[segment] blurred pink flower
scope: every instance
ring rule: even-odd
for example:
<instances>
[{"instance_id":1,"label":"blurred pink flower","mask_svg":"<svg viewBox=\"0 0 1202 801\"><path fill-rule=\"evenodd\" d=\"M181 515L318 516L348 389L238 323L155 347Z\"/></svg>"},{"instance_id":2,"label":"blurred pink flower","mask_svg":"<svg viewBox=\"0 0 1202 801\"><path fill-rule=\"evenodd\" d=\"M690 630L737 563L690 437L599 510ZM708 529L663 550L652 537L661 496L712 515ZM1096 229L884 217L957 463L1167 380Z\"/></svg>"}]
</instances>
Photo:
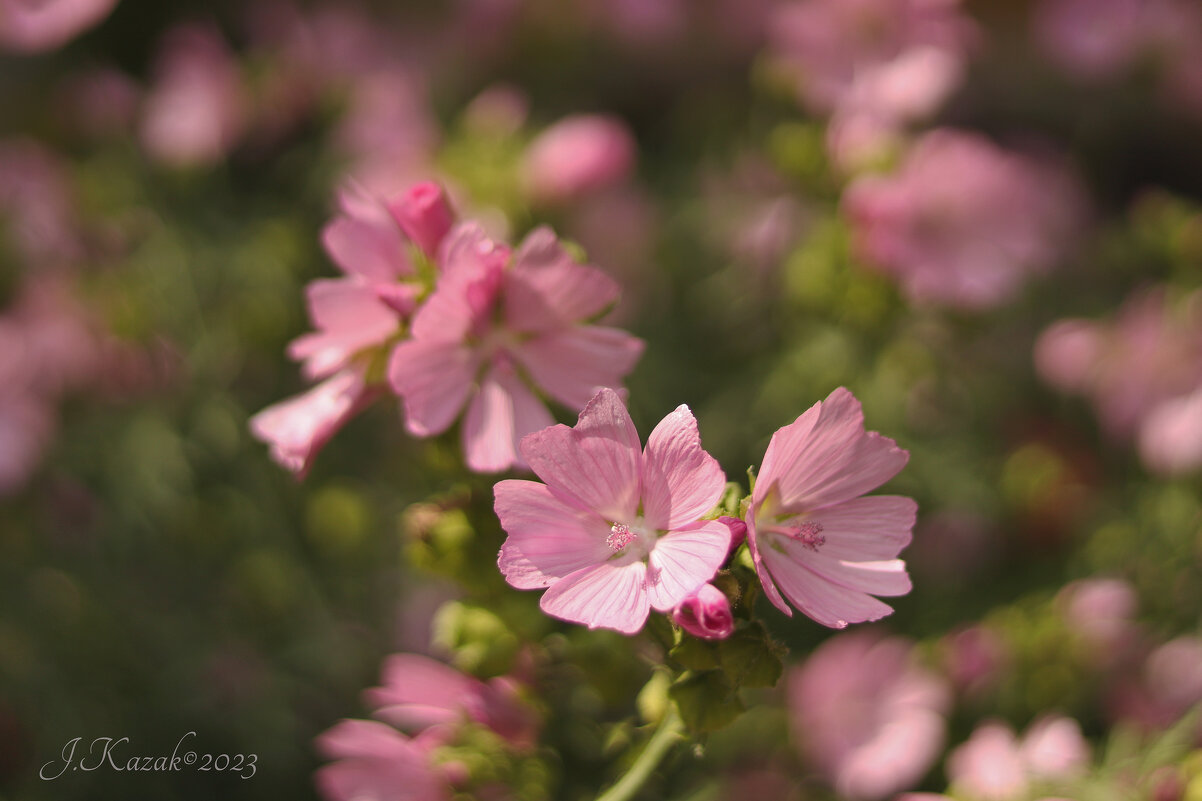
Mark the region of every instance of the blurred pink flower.
<instances>
[{"instance_id":1,"label":"blurred pink flower","mask_svg":"<svg viewBox=\"0 0 1202 801\"><path fill-rule=\"evenodd\" d=\"M896 496L859 497L894 477L908 461L908 452L897 447L895 442L874 432L865 432L861 405L847 389L840 388L773 435L756 481L746 519L751 557L768 599L787 616L793 614L784 599L821 624L841 629L850 623L877 620L893 610L872 595L905 595L912 588L903 561L894 558L910 541L917 508L912 499Z\"/></svg>"},{"instance_id":2,"label":"blurred pink flower","mask_svg":"<svg viewBox=\"0 0 1202 801\"><path fill-rule=\"evenodd\" d=\"M1081 200L1075 184L1061 171L1002 149L979 135L943 129L922 135L893 176L864 176L854 181L844 196L844 209L852 227L855 250L878 270L895 276L912 302L936 302L975 310L998 305L1014 297L1028 275L1049 271L1060 257L1081 216Z\"/></svg>"},{"instance_id":3,"label":"blurred pink flower","mask_svg":"<svg viewBox=\"0 0 1202 801\"><path fill-rule=\"evenodd\" d=\"M1111 662L1120 657L1125 649L1133 645L1138 632L1134 619L1138 608L1138 598L1133 587L1124 580L1112 578L1087 578L1070 583L1059 592L1055 600L1067 627L1088 646L1096 662Z\"/></svg>"},{"instance_id":4,"label":"blurred pink flower","mask_svg":"<svg viewBox=\"0 0 1202 801\"><path fill-rule=\"evenodd\" d=\"M725 639L734 632L734 622L727 596L712 584L706 583L688 596L675 607L672 614L674 622L686 631L700 638L710 640Z\"/></svg>"},{"instance_id":5,"label":"blurred pink flower","mask_svg":"<svg viewBox=\"0 0 1202 801\"><path fill-rule=\"evenodd\" d=\"M97 24L106 17L117 4L117 0L0 0L0 47L14 51L26 53L39 52L58 48L85 30Z\"/></svg>"},{"instance_id":6,"label":"blurred pink flower","mask_svg":"<svg viewBox=\"0 0 1202 801\"><path fill-rule=\"evenodd\" d=\"M941 754L951 693L938 676L914 663L911 643L901 638L882 639L873 633L859 632L830 638L788 676L788 704L793 735L804 756L823 774L842 798L871 800L884 798L915 784Z\"/></svg>"},{"instance_id":7,"label":"blurred pink flower","mask_svg":"<svg viewBox=\"0 0 1202 801\"><path fill-rule=\"evenodd\" d=\"M353 161L348 170L349 177L374 195L388 196L398 193L431 170L435 148L439 135L423 82L408 70L393 64L387 68L357 76L348 88L347 108L334 135L338 147Z\"/></svg>"},{"instance_id":8,"label":"blurred pink flower","mask_svg":"<svg viewBox=\"0 0 1202 801\"><path fill-rule=\"evenodd\" d=\"M584 408L575 427L557 425L527 436L521 443L522 455L545 484L510 479L495 484L496 512L508 536L497 562L508 583L519 589L549 588L540 601L542 610L555 618L630 634L640 631L651 609L668 613L712 578L726 558L731 540L730 527L718 521L701 519L721 498L726 479L717 461L702 449L696 422L687 406L680 406L656 426L643 450L631 419L616 391L603 388Z\"/></svg>"},{"instance_id":9,"label":"blurred pink flower","mask_svg":"<svg viewBox=\"0 0 1202 801\"><path fill-rule=\"evenodd\" d=\"M143 90L133 78L114 67L97 67L79 73L65 80L55 99L59 112L71 127L90 137L128 137L135 126Z\"/></svg>"},{"instance_id":10,"label":"blurred pink flower","mask_svg":"<svg viewBox=\"0 0 1202 801\"><path fill-rule=\"evenodd\" d=\"M1103 78L1129 67L1140 58L1159 53L1171 69L1177 57L1188 53L1190 40L1202 33L1202 15L1190 0L1042 0L1033 18L1036 37L1049 58L1066 70L1086 78Z\"/></svg>"},{"instance_id":11,"label":"blurred pink flower","mask_svg":"<svg viewBox=\"0 0 1202 801\"><path fill-rule=\"evenodd\" d=\"M634 164L636 145L627 125L618 118L605 115L574 115L565 118L546 129L529 144L521 167L524 184L535 201L557 203L574 199L621 182L630 174Z\"/></svg>"},{"instance_id":12,"label":"blurred pink flower","mask_svg":"<svg viewBox=\"0 0 1202 801\"><path fill-rule=\"evenodd\" d=\"M145 99L140 129L141 142L152 158L174 167L206 166L222 160L233 147L244 131L248 109L239 67L222 36L212 25L184 24L169 30L160 42L155 64L155 79Z\"/></svg>"},{"instance_id":13,"label":"blurred pink flower","mask_svg":"<svg viewBox=\"0 0 1202 801\"><path fill-rule=\"evenodd\" d=\"M0 392L0 497L13 493L24 487L30 476L41 462L44 452L51 442L56 428L53 409L43 400L25 393L6 389Z\"/></svg>"},{"instance_id":14,"label":"blurred pink flower","mask_svg":"<svg viewBox=\"0 0 1202 801\"><path fill-rule=\"evenodd\" d=\"M352 369L334 375L306 392L267 407L252 417L249 424L252 435L269 445L272 459L301 478L305 477L319 451L342 426L379 396L380 390L365 386L362 375Z\"/></svg>"},{"instance_id":15,"label":"blurred pink flower","mask_svg":"<svg viewBox=\"0 0 1202 801\"><path fill-rule=\"evenodd\" d=\"M886 131L932 113L961 81L968 54L976 37L975 25L960 11L958 0L809 0L779 4L769 29L773 58L795 79L799 98L811 113L834 117L842 126L854 119L871 122Z\"/></svg>"},{"instance_id":16,"label":"blurred pink flower","mask_svg":"<svg viewBox=\"0 0 1202 801\"><path fill-rule=\"evenodd\" d=\"M982 801L1005 801L1022 798L1027 792L1032 781L1051 781L1069 779L1083 775L1090 762L1090 750L1075 720L1063 717L1047 716L1031 724L1021 742L1006 724L994 721L984 723L974 731L969 740L954 750L948 758L947 773L953 789Z\"/></svg>"},{"instance_id":17,"label":"blurred pink flower","mask_svg":"<svg viewBox=\"0 0 1202 801\"><path fill-rule=\"evenodd\" d=\"M970 696L979 695L996 684L1005 671L1010 655L1007 643L998 633L984 625L978 624L951 631L940 639L940 646L943 654L942 669L958 691Z\"/></svg>"},{"instance_id":18,"label":"blurred pink flower","mask_svg":"<svg viewBox=\"0 0 1202 801\"><path fill-rule=\"evenodd\" d=\"M448 781L431 759L432 745L421 738L411 738L383 723L361 720L343 720L318 738L315 744L323 756L337 761L319 768L314 778L319 791L328 801L361 801L365 799L403 799L407 801L448 801L452 794Z\"/></svg>"},{"instance_id":19,"label":"blurred pink flower","mask_svg":"<svg viewBox=\"0 0 1202 801\"><path fill-rule=\"evenodd\" d=\"M1142 461L1151 471L1165 475L1184 474L1198 470L1202 465L1202 384L1192 394L1166 401L1151 411L1145 419L1139 434L1139 449Z\"/></svg>"},{"instance_id":20,"label":"blurred pink flower","mask_svg":"<svg viewBox=\"0 0 1202 801\"><path fill-rule=\"evenodd\" d=\"M497 677L485 683L432 659L414 654L396 654L386 659L382 672L382 686L365 691L365 702L374 709L373 716L405 731L416 734L441 727L451 727L469 721L485 725L514 745L523 748L532 747L538 736L538 722L531 708L521 699L519 686L509 677Z\"/></svg>"},{"instance_id":21,"label":"blurred pink flower","mask_svg":"<svg viewBox=\"0 0 1202 801\"><path fill-rule=\"evenodd\" d=\"M1111 701L1112 712L1120 719L1132 721L1149 730L1163 730L1169 728L1191 708L1202 701L1202 638L1191 635L1184 635L1157 647L1145 658L1138 675L1115 687Z\"/></svg>"},{"instance_id":22,"label":"blurred pink flower","mask_svg":"<svg viewBox=\"0 0 1202 801\"><path fill-rule=\"evenodd\" d=\"M547 227L530 233L515 253L487 238L478 225L460 225L449 236L441 252L442 274L436 289L413 317L412 336L394 349L387 374L393 388L404 402L407 431L416 436L431 436L446 430L467 406L461 437L468 466L478 472L494 472L525 464L517 446L522 437L554 422L535 389L572 409L582 408L599 387L618 386L642 353L643 342L621 330L588 324L618 300L618 286L600 270L576 263Z\"/></svg>"},{"instance_id":23,"label":"blurred pink flower","mask_svg":"<svg viewBox=\"0 0 1202 801\"><path fill-rule=\"evenodd\" d=\"M35 140L11 139L0 141L0 229L25 267L35 268L72 266L80 261L84 253L71 190L70 177L65 166L57 156Z\"/></svg>"},{"instance_id":24,"label":"blurred pink flower","mask_svg":"<svg viewBox=\"0 0 1202 801\"><path fill-rule=\"evenodd\" d=\"M1151 288L1132 295L1111 321L1062 320L1045 331L1035 345L1035 364L1042 378L1057 388L1090 397L1102 426L1116 439L1138 438L1144 463L1150 470L1169 474L1194 470L1202 463L1202 404L1195 398L1202 389L1202 293L1195 292L1178 299L1171 298L1163 288Z\"/></svg>"},{"instance_id":25,"label":"blurred pink flower","mask_svg":"<svg viewBox=\"0 0 1202 801\"><path fill-rule=\"evenodd\" d=\"M331 801L356 801L363 798L426 801L450 798L454 787L472 779L462 763L439 761L436 748L453 743L464 725L483 725L502 737L515 750L530 750L537 740L539 723L533 709L522 700L520 686L508 677L495 678L485 683L429 658L411 654L396 654L385 660L382 686L365 691L365 701L373 710L373 716L387 722L344 720L317 738L317 749L336 762L318 769L316 778L319 791Z\"/></svg>"}]
</instances>

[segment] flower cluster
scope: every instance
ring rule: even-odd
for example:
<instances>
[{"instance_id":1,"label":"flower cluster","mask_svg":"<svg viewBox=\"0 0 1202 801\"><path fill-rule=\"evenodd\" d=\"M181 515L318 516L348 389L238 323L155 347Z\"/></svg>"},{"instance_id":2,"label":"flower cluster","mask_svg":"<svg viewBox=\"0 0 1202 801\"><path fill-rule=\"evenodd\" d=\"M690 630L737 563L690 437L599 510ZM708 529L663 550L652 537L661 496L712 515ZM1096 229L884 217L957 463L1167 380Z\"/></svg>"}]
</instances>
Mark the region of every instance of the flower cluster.
<instances>
[{"instance_id":1,"label":"flower cluster","mask_svg":"<svg viewBox=\"0 0 1202 801\"><path fill-rule=\"evenodd\" d=\"M598 269L578 263L546 227L531 232L516 250L492 240L477 223L455 223L445 196L435 184L425 183L386 203L348 191L342 195L342 214L323 231L323 245L344 274L341 278L315 280L306 290L315 332L296 339L288 349L309 378L323 381L307 393L263 410L251 421L254 434L271 445L273 457L285 467L304 476L321 446L352 416L389 388L403 401L407 431L419 438L443 433L464 413L461 435L466 462L473 471L494 472L525 466L516 443L552 422L542 393L570 408L581 408L600 386L618 386L642 353L642 342L621 330L592 324L617 301L618 285Z\"/></svg>"}]
</instances>

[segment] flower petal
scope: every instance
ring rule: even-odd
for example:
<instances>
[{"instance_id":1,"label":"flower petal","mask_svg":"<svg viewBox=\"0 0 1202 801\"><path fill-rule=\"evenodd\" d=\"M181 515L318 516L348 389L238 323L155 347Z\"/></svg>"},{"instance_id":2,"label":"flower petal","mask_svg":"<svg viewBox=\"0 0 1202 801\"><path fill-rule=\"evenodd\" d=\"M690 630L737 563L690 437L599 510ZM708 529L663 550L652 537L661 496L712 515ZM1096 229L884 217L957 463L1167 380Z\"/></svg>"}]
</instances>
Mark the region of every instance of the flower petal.
<instances>
[{"instance_id":1,"label":"flower petal","mask_svg":"<svg viewBox=\"0 0 1202 801\"><path fill-rule=\"evenodd\" d=\"M341 368L354 353L364 348L381 344L398 331L399 321L397 312L383 301L373 287L356 279L319 279L310 283L306 289L310 318L318 331L299 337L289 345L288 352L291 358L305 361L305 374L311 378L321 378Z\"/></svg>"},{"instance_id":2,"label":"flower petal","mask_svg":"<svg viewBox=\"0 0 1202 801\"><path fill-rule=\"evenodd\" d=\"M540 227L529 234L515 253L513 266L507 277L504 312L508 328L520 331L539 331L571 325L594 317L616 302L619 295L619 286L610 276L593 267L577 263L560 244L554 233L548 227Z\"/></svg>"},{"instance_id":3,"label":"flower petal","mask_svg":"<svg viewBox=\"0 0 1202 801\"><path fill-rule=\"evenodd\" d=\"M873 432L864 432L862 410L859 402L846 388L838 388L824 401L815 404L793 423L780 429L773 435L756 482L755 501L757 506L775 490L779 507L783 511L806 511L852 499L881 485L899 472L909 459L908 452L899 448L893 440Z\"/></svg>"},{"instance_id":4,"label":"flower petal","mask_svg":"<svg viewBox=\"0 0 1202 801\"><path fill-rule=\"evenodd\" d=\"M542 597L540 605L545 613L566 621L584 624L591 628L610 628L626 634L633 634L640 630L648 617L650 607L646 587L647 565L640 561L632 561L624 564L609 562L580 569L554 584Z\"/></svg>"},{"instance_id":5,"label":"flower petal","mask_svg":"<svg viewBox=\"0 0 1202 801\"><path fill-rule=\"evenodd\" d=\"M820 550L824 556L855 561L867 561L893 558L910 543L918 505L910 498L899 496L867 496L824 508L806 516L805 520L820 524L825 541Z\"/></svg>"},{"instance_id":6,"label":"flower petal","mask_svg":"<svg viewBox=\"0 0 1202 801\"><path fill-rule=\"evenodd\" d=\"M648 526L663 530L680 528L699 519L720 501L725 485L725 474L715 459L702 448L696 420L687 405L681 405L658 424L648 439L642 462L644 518Z\"/></svg>"},{"instance_id":7,"label":"flower petal","mask_svg":"<svg viewBox=\"0 0 1202 801\"><path fill-rule=\"evenodd\" d=\"M520 589L533 589L546 587L582 568L606 562L613 553L605 542L609 532L609 524L593 513L568 503L555 496L547 486L536 482L519 480L505 480L495 484L495 510L503 528L509 535L500 552L498 566L510 585Z\"/></svg>"},{"instance_id":8,"label":"flower petal","mask_svg":"<svg viewBox=\"0 0 1202 801\"><path fill-rule=\"evenodd\" d=\"M528 435L520 442L520 451L527 464L557 494L585 509L591 509L607 520L632 520L637 509L640 486L639 470L641 450L637 433L626 409L616 392L610 389L601 389L580 413L576 427L556 425Z\"/></svg>"},{"instance_id":9,"label":"flower petal","mask_svg":"<svg viewBox=\"0 0 1202 801\"><path fill-rule=\"evenodd\" d=\"M478 707L484 690L483 684L444 664L418 654L395 654L386 659L382 672L382 686L366 690L363 695L367 705L378 709L375 716L396 726L412 731L460 719L473 710L473 703Z\"/></svg>"},{"instance_id":10,"label":"flower petal","mask_svg":"<svg viewBox=\"0 0 1202 801\"><path fill-rule=\"evenodd\" d=\"M395 281L398 276L411 274L413 269L405 250L405 239L381 207L379 220L368 220L340 216L325 226L321 236L323 245L331 259L348 275L361 276L371 282L383 283Z\"/></svg>"},{"instance_id":11,"label":"flower petal","mask_svg":"<svg viewBox=\"0 0 1202 801\"><path fill-rule=\"evenodd\" d=\"M643 341L619 329L596 326L577 326L546 334L524 343L514 350L514 354L529 373L535 384L556 400L573 409L582 408L600 387L620 387L623 379L636 364L643 351Z\"/></svg>"},{"instance_id":12,"label":"flower petal","mask_svg":"<svg viewBox=\"0 0 1202 801\"><path fill-rule=\"evenodd\" d=\"M473 387L478 358L470 350L453 343L408 340L399 344L394 350L389 363L388 376L392 388L403 399L407 431L416 436L430 436L446 430L458 415Z\"/></svg>"},{"instance_id":13,"label":"flower petal","mask_svg":"<svg viewBox=\"0 0 1202 801\"><path fill-rule=\"evenodd\" d=\"M847 588L813 572L800 562L769 547L761 549L765 567L769 570L781 592L792 604L805 614L821 624L834 628L844 629L848 624L876 620L888 615L893 609L865 592Z\"/></svg>"},{"instance_id":14,"label":"flower petal","mask_svg":"<svg viewBox=\"0 0 1202 801\"><path fill-rule=\"evenodd\" d=\"M540 400L536 398L508 365L500 364L491 369L481 384L479 392L470 405L465 420L462 434L467 466L475 472L498 472L514 466L525 467L518 451L518 444L524 436L554 424L553 418Z\"/></svg>"},{"instance_id":15,"label":"flower petal","mask_svg":"<svg viewBox=\"0 0 1202 801\"><path fill-rule=\"evenodd\" d=\"M727 558L732 533L727 525L716 520L702 522L686 530L670 531L656 541L650 554L647 575L648 597L652 607L659 611L670 611L703 585L710 581Z\"/></svg>"},{"instance_id":16,"label":"flower petal","mask_svg":"<svg viewBox=\"0 0 1202 801\"><path fill-rule=\"evenodd\" d=\"M783 599L764 561L762 553L758 546L758 539L753 517L749 517L745 523L747 527L746 540L756 573L767 598L779 610L791 618L794 612Z\"/></svg>"}]
</instances>

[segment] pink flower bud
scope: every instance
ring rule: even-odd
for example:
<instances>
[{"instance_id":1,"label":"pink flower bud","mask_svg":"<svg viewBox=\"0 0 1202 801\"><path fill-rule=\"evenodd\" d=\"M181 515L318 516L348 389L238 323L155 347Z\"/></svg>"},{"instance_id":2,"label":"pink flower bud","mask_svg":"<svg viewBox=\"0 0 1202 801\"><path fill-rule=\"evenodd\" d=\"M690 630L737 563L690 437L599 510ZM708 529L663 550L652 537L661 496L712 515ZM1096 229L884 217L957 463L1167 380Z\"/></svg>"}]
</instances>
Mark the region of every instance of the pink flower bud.
<instances>
[{"instance_id":1,"label":"pink flower bud","mask_svg":"<svg viewBox=\"0 0 1202 801\"><path fill-rule=\"evenodd\" d=\"M717 640L729 637L734 632L734 623L727 597L713 585L707 583L680 603L673 611L673 620L688 632L703 639Z\"/></svg>"},{"instance_id":2,"label":"pink flower bud","mask_svg":"<svg viewBox=\"0 0 1202 801\"><path fill-rule=\"evenodd\" d=\"M523 168L525 180L532 196L544 202L560 202L618 183L628 175L634 163L635 143L627 126L617 118L599 115L579 115L568 117L546 129L530 145L526 153Z\"/></svg>"},{"instance_id":3,"label":"pink flower bud","mask_svg":"<svg viewBox=\"0 0 1202 801\"><path fill-rule=\"evenodd\" d=\"M389 211L402 230L430 257L435 257L439 245L450 229L454 221L454 216L443 189L435 183L429 181L416 184L400 197L391 201L387 205Z\"/></svg>"},{"instance_id":4,"label":"pink flower bud","mask_svg":"<svg viewBox=\"0 0 1202 801\"><path fill-rule=\"evenodd\" d=\"M730 552L735 551L746 540L747 532L747 525L743 520L729 516L720 516L718 521L725 524L730 528L731 534L731 539Z\"/></svg>"}]
</instances>

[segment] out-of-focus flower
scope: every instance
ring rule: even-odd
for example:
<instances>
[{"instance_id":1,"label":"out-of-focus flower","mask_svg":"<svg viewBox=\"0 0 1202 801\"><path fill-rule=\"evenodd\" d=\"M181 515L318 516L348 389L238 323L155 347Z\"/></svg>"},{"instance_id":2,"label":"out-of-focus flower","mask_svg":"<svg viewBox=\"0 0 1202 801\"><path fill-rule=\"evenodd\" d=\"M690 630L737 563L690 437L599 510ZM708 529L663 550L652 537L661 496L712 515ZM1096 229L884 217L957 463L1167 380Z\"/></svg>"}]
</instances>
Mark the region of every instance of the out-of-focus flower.
<instances>
[{"instance_id":1,"label":"out-of-focus flower","mask_svg":"<svg viewBox=\"0 0 1202 801\"><path fill-rule=\"evenodd\" d=\"M842 164L855 166L900 128L933 112L962 80L968 55L976 37L976 29L959 8L958 0L806 0L779 4L769 29L773 60L795 80L799 99L812 113L833 118L831 148Z\"/></svg>"},{"instance_id":2,"label":"out-of-focus flower","mask_svg":"<svg viewBox=\"0 0 1202 801\"><path fill-rule=\"evenodd\" d=\"M681 406L661 421L642 450L635 427L616 392L604 388L586 405L573 429L560 424L527 436L520 445L524 459L546 484L509 479L495 485L496 512L508 536L497 562L508 583L520 589L549 588L539 604L547 614L568 621L632 634L642 628L651 608L668 613L711 579L727 557L732 534L723 522L700 518L721 500L725 478L719 465L701 446L696 421L687 406Z\"/></svg>"},{"instance_id":3,"label":"out-of-focus flower","mask_svg":"<svg viewBox=\"0 0 1202 801\"><path fill-rule=\"evenodd\" d=\"M901 638L882 639L875 634L859 633L836 636L817 649L804 663L793 669L788 678L788 701L793 735L804 756L820 771L842 797L853 799L880 799L907 788L922 777L939 756L944 740L950 692L938 676L914 663L911 643Z\"/></svg>"},{"instance_id":4,"label":"out-of-focus flower","mask_svg":"<svg viewBox=\"0 0 1202 801\"><path fill-rule=\"evenodd\" d=\"M411 799L415 801L442 801L451 797L448 779L431 760L432 745L420 738L411 738L383 723L361 720L343 720L318 738L315 745L323 755L336 761L319 769L314 778L320 793L330 801L360 801L364 799Z\"/></svg>"},{"instance_id":5,"label":"out-of-focus flower","mask_svg":"<svg viewBox=\"0 0 1202 801\"><path fill-rule=\"evenodd\" d=\"M1112 321L1062 320L1045 331L1035 345L1035 364L1042 377L1056 388L1090 396L1102 426L1116 439L1138 438L1145 465L1154 471L1166 473L1186 472L1202 464L1202 425L1198 417L1202 407L1194 396L1202 390L1202 293L1196 292L1175 301L1161 288L1152 288L1131 296Z\"/></svg>"},{"instance_id":6,"label":"out-of-focus flower","mask_svg":"<svg viewBox=\"0 0 1202 801\"><path fill-rule=\"evenodd\" d=\"M946 765L949 780L956 794L984 801L1005 801L1022 798L1032 783L1069 779L1082 775L1090 762L1090 751L1077 723L1069 718L1048 716L1034 722L1020 741L1006 724L995 721L986 722L978 727L967 741L952 752Z\"/></svg>"},{"instance_id":7,"label":"out-of-focus flower","mask_svg":"<svg viewBox=\"0 0 1202 801\"><path fill-rule=\"evenodd\" d=\"M349 88L347 108L335 134L336 145L353 160L348 170L349 177L376 196L390 196L401 191L431 169L434 147L438 139L438 130L430 108L423 83L407 70L395 66L357 77Z\"/></svg>"},{"instance_id":8,"label":"out-of-focus flower","mask_svg":"<svg viewBox=\"0 0 1202 801\"><path fill-rule=\"evenodd\" d=\"M1139 435L1139 449L1142 461L1152 471L1167 475L1183 474L1202 468L1202 384L1192 394L1164 402L1151 411L1141 427Z\"/></svg>"},{"instance_id":9,"label":"out-of-focus flower","mask_svg":"<svg viewBox=\"0 0 1202 801\"><path fill-rule=\"evenodd\" d=\"M0 0L0 47L17 52L32 53L58 48L85 30L97 24L106 17L117 4L117 0L39 0L35 2L28 0Z\"/></svg>"},{"instance_id":10,"label":"out-of-focus flower","mask_svg":"<svg viewBox=\"0 0 1202 801\"><path fill-rule=\"evenodd\" d=\"M687 632L703 639L715 640L728 638L734 632L734 622L727 596L714 585L707 583L691 594L677 605L672 614L673 620Z\"/></svg>"},{"instance_id":11,"label":"out-of-focus flower","mask_svg":"<svg viewBox=\"0 0 1202 801\"><path fill-rule=\"evenodd\" d=\"M906 295L914 302L933 302L973 309L995 306L1013 298L1028 275L1049 271L1061 255L1080 218L1081 202L1076 186L1063 171L1001 149L979 135L943 129L921 136L896 173L889 176L863 176L848 187L843 206L852 226L855 246L861 257L881 271L896 277Z\"/></svg>"},{"instance_id":12,"label":"out-of-focus flower","mask_svg":"<svg viewBox=\"0 0 1202 801\"><path fill-rule=\"evenodd\" d=\"M99 67L72 76L65 81L55 99L59 112L69 123L71 127L90 137L127 137L134 127L141 98L141 87L128 75L115 68Z\"/></svg>"},{"instance_id":13,"label":"out-of-focus flower","mask_svg":"<svg viewBox=\"0 0 1202 801\"><path fill-rule=\"evenodd\" d=\"M1202 33L1202 16L1189 0L1042 0L1033 18L1036 36L1049 58L1065 69L1083 77L1102 78L1128 67L1139 58L1159 52L1171 64L1178 53L1184 54L1187 45L1193 37Z\"/></svg>"},{"instance_id":14,"label":"out-of-focus flower","mask_svg":"<svg viewBox=\"0 0 1202 801\"><path fill-rule=\"evenodd\" d=\"M1149 654L1143 663L1139 675L1116 687L1110 704L1116 717L1135 722L1149 730L1163 730L1171 726L1189 709L1202 701L1202 638L1186 634L1159 646Z\"/></svg>"},{"instance_id":15,"label":"out-of-focus flower","mask_svg":"<svg viewBox=\"0 0 1202 801\"><path fill-rule=\"evenodd\" d=\"M379 396L379 384L368 384L370 365L387 354L381 351L399 336L422 291L410 248L419 248L431 262L452 222L452 213L440 188L427 182L386 203L348 191L341 195L342 214L324 228L322 239L329 256L346 274L340 279L316 279L307 289L310 315L317 331L297 338L289 346L290 357L304 362L303 370L309 379L328 379L306 393L266 408L251 419L251 433L271 446L272 459L303 478L322 446L351 418Z\"/></svg>"},{"instance_id":16,"label":"out-of-focus flower","mask_svg":"<svg viewBox=\"0 0 1202 801\"><path fill-rule=\"evenodd\" d=\"M269 445L272 459L301 478L307 475L315 457L334 434L348 421L378 397L379 391L365 386L362 376L352 369L335 374L306 392L265 408L250 419L250 430L254 436Z\"/></svg>"},{"instance_id":17,"label":"out-of-focus flower","mask_svg":"<svg viewBox=\"0 0 1202 801\"><path fill-rule=\"evenodd\" d=\"M520 752L530 749L538 734L538 722L533 712L520 697L520 688L506 676L484 683L424 656L397 654L385 661L382 686L367 691L364 698L376 717L388 723L362 720L343 720L316 739L319 752L336 761L319 769L315 778L319 791L331 801L354 801L365 798L382 799L402 798L417 801L432 801L450 798L455 786L469 782L472 777L461 763L441 760L436 749L455 742L463 726L480 725L498 736L510 747Z\"/></svg>"},{"instance_id":18,"label":"out-of-focus flower","mask_svg":"<svg viewBox=\"0 0 1202 801\"><path fill-rule=\"evenodd\" d=\"M1097 660L1112 661L1122 653L1124 647L1131 645L1137 633L1134 619L1139 603L1134 589L1128 582L1113 578L1090 578L1073 582L1061 590L1057 597L1057 603L1068 629L1079 635Z\"/></svg>"},{"instance_id":19,"label":"out-of-focus flower","mask_svg":"<svg viewBox=\"0 0 1202 801\"><path fill-rule=\"evenodd\" d=\"M544 403L535 394L536 388L570 408L581 409L600 387L618 386L642 353L643 342L621 330L588 324L616 301L619 287L601 271L575 262L548 228L533 231L514 253L489 239L477 225L463 225L451 233L441 252L442 274L436 289L413 317L412 338L398 344L387 369L392 387L404 402L407 431L416 436L431 436L447 429L467 405L462 436L467 465L475 471L494 472L525 464L517 446L523 436L553 423Z\"/></svg>"},{"instance_id":20,"label":"out-of-focus flower","mask_svg":"<svg viewBox=\"0 0 1202 801\"><path fill-rule=\"evenodd\" d=\"M224 40L214 27L200 24L185 24L168 31L160 45L156 59L154 82L145 99L140 131L142 144L154 159L175 167L203 166L219 162L231 150L245 129L247 102L238 65Z\"/></svg>"},{"instance_id":21,"label":"out-of-focus flower","mask_svg":"<svg viewBox=\"0 0 1202 801\"><path fill-rule=\"evenodd\" d=\"M83 251L66 169L56 156L36 141L16 139L0 141L0 225L20 260L29 268L73 266L82 257Z\"/></svg>"},{"instance_id":22,"label":"out-of-focus flower","mask_svg":"<svg viewBox=\"0 0 1202 801\"><path fill-rule=\"evenodd\" d=\"M773 435L756 480L747 516L748 542L758 575L769 600L786 615L793 615L785 599L821 624L841 629L850 623L877 620L893 610L872 595L905 595L912 588L902 560L894 558L910 541L918 507L912 499L898 496L859 497L894 477L908 461L908 452L897 447L895 442L874 432L866 432L860 403L847 389L840 388Z\"/></svg>"},{"instance_id":23,"label":"out-of-focus flower","mask_svg":"<svg viewBox=\"0 0 1202 801\"><path fill-rule=\"evenodd\" d=\"M604 115L574 115L563 119L548 128L532 141L525 154L521 168L523 180L531 196L539 202L558 203L574 199L618 183L628 176L634 164L636 145L627 125L616 117Z\"/></svg>"},{"instance_id":24,"label":"out-of-focus flower","mask_svg":"<svg viewBox=\"0 0 1202 801\"><path fill-rule=\"evenodd\" d=\"M940 647L943 655L942 668L957 690L970 696L979 694L996 684L1005 669L1009 656L1007 644L997 632L983 625L973 625L947 634L940 640Z\"/></svg>"}]
</instances>

